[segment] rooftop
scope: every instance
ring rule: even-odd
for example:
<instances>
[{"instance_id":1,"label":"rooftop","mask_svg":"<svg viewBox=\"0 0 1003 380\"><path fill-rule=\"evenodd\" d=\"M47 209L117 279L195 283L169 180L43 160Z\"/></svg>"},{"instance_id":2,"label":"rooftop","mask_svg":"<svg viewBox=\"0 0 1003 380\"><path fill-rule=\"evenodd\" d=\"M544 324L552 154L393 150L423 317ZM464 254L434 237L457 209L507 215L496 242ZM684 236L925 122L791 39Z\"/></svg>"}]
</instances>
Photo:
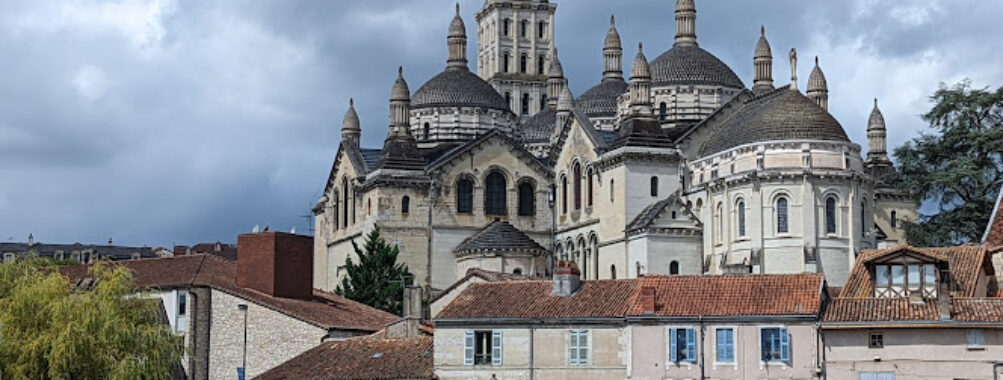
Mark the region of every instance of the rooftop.
<instances>
[{"instance_id":1,"label":"rooftop","mask_svg":"<svg viewBox=\"0 0 1003 380\"><path fill-rule=\"evenodd\" d=\"M433 338L429 336L422 336L397 339L384 339L371 337L366 337L326 342L295 357L257 377L264 380L294 379L298 380L327 379L430 379L435 377L433 371Z\"/></svg>"}]
</instances>

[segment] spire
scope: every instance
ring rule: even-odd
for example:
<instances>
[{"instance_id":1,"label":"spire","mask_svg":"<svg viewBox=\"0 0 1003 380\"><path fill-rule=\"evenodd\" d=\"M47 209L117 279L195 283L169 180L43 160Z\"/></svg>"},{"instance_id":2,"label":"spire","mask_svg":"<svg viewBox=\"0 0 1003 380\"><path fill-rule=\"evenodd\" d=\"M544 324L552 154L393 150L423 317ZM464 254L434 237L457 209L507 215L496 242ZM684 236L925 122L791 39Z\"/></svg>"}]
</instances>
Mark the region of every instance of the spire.
<instances>
[{"instance_id":1,"label":"spire","mask_svg":"<svg viewBox=\"0 0 1003 380\"><path fill-rule=\"evenodd\" d=\"M815 65L809 77L806 94L808 98L816 103L822 108L827 110L828 92L826 79L819 65L819 60L817 56L815 58Z\"/></svg>"},{"instance_id":2,"label":"spire","mask_svg":"<svg viewBox=\"0 0 1003 380\"><path fill-rule=\"evenodd\" d=\"M697 38L695 30L696 10L694 0L677 0L675 14L677 32L676 33L674 46L697 46Z\"/></svg>"},{"instance_id":3,"label":"spire","mask_svg":"<svg viewBox=\"0 0 1003 380\"><path fill-rule=\"evenodd\" d=\"M618 32L615 26L615 18L612 14L610 17L610 28L606 36L603 49L604 65L603 78L616 78L623 79L622 64L622 53L621 40Z\"/></svg>"},{"instance_id":4,"label":"spire","mask_svg":"<svg viewBox=\"0 0 1003 380\"><path fill-rule=\"evenodd\" d=\"M424 169L424 160L419 151L415 140L410 131L409 117L410 99L408 86L403 76L402 67L399 67L398 76L392 88L390 99L390 115L388 136L385 140L379 163L377 165L377 169L416 170Z\"/></svg>"},{"instance_id":5,"label":"spire","mask_svg":"<svg viewBox=\"0 0 1003 380\"><path fill-rule=\"evenodd\" d=\"M402 67L399 67L398 76L392 88L390 100L390 135L401 136L406 135L410 137L409 124L409 116L410 100L409 89L402 73Z\"/></svg>"},{"instance_id":6,"label":"spire","mask_svg":"<svg viewBox=\"0 0 1003 380\"><path fill-rule=\"evenodd\" d=\"M447 64L447 68L457 68L468 69L466 56L467 40L465 26L460 14L459 2L456 2L456 13L449 27L447 38L447 42L449 53Z\"/></svg>"},{"instance_id":7,"label":"spire","mask_svg":"<svg viewBox=\"0 0 1003 380\"><path fill-rule=\"evenodd\" d=\"M556 47L552 49L552 59L548 74L547 103L548 107L552 109L556 107L563 88L567 88L567 82L563 74L563 69L559 59Z\"/></svg>"},{"instance_id":8,"label":"spire","mask_svg":"<svg viewBox=\"0 0 1003 380\"><path fill-rule=\"evenodd\" d=\"M350 98L349 107L344 116L341 130L342 142L345 143L351 143L358 146L361 135L360 121L357 113L354 107L354 99Z\"/></svg>"},{"instance_id":9,"label":"spire","mask_svg":"<svg viewBox=\"0 0 1003 380\"><path fill-rule=\"evenodd\" d=\"M652 115L651 96L651 80L649 64L643 52L643 45L639 43L638 48L638 52L636 56L631 69L630 86L630 106L633 114L643 116Z\"/></svg>"},{"instance_id":10,"label":"spire","mask_svg":"<svg viewBox=\"0 0 1003 380\"><path fill-rule=\"evenodd\" d=\"M754 55L754 69L755 73L753 90L757 95L773 89L772 68L772 55L771 48L768 41L765 36L765 27L761 25L761 35L756 45Z\"/></svg>"},{"instance_id":11,"label":"spire","mask_svg":"<svg viewBox=\"0 0 1003 380\"><path fill-rule=\"evenodd\" d=\"M867 129L868 146L867 159L867 163L868 167L877 165L890 164L887 154L886 143L887 134L885 120L878 106L878 101L876 97L874 100L874 107L869 117Z\"/></svg>"},{"instance_id":12,"label":"spire","mask_svg":"<svg viewBox=\"0 0 1003 380\"><path fill-rule=\"evenodd\" d=\"M797 75L797 54L795 48L791 48L789 54L791 73L791 78L790 89L798 92Z\"/></svg>"},{"instance_id":13,"label":"spire","mask_svg":"<svg viewBox=\"0 0 1003 380\"><path fill-rule=\"evenodd\" d=\"M572 94L569 88L565 87L561 90L558 100L557 105L557 110L559 113L564 112L569 112L573 110L574 104L574 99Z\"/></svg>"}]
</instances>

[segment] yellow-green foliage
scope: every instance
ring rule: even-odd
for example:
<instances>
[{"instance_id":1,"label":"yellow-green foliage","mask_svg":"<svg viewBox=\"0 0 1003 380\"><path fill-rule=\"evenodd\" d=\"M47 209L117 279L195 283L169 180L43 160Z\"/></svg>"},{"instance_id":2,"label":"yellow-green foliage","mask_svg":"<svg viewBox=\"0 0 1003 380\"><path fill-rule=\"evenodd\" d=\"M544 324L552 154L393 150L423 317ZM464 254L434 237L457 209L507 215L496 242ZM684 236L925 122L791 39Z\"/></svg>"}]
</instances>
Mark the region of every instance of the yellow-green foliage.
<instances>
[{"instance_id":1,"label":"yellow-green foliage","mask_svg":"<svg viewBox=\"0 0 1003 380\"><path fill-rule=\"evenodd\" d=\"M126 268L107 264L93 265L88 274L96 281L91 289L77 289L57 271L42 268L45 262L30 258L0 265L0 377L20 379L165 379L170 377L174 366L181 362L182 339L174 335L162 320L159 300L144 297L133 285L131 274Z\"/></svg>"}]
</instances>

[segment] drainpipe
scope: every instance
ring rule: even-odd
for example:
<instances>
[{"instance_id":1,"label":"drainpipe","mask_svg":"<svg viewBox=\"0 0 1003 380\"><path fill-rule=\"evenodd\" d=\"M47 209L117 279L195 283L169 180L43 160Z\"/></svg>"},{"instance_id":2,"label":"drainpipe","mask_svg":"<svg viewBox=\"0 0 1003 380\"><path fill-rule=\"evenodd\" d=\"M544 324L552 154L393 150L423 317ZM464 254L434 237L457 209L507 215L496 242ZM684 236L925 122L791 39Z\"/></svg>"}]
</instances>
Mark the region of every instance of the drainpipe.
<instances>
[{"instance_id":1,"label":"drainpipe","mask_svg":"<svg viewBox=\"0 0 1003 380\"><path fill-rule=\"evenodd\" d=\"M816 323L816 328L818 339L818 352L817 359L820 355L821 358L817 367L821 369L821 373L819 374L819 378L823 379L827 378L826 371L825 342L824 334L820 327L820 323Z\"/></svg>"},{"instance_id":2,"label":"drainpipe","mask_svg":"<svg viewBox=\"0 0 1003 380\"><path fill-rule=\"evenodd\" d=\"M431 285L432 277L433 243L433 221L434 205L438 197L439 189L438 179L433 179L430 184L429 191L429 200L427 220L427 250L426 275L425 279L426 285L426 292L431 298L432 283ZM405 288L408 284L403 284Z\"/></svg>"},{"instance_id":3,"label":"drainpipe","mask_svg":"<svg viewBox=\"0 0 1003 380\"><path fill-rule=\"evenodd\" d=\"M548 261L546 271L551 273L553 273L556 250L556 227L555 188L553 185L548 191L548 205L550 209L552 218L551 235L551 250L550 258Z\"/></svg>"},{"instance_id":4,"label":"drainpipe","mask_svg":"<svg viewBox=\"0 0 1003 380\"><path fill-rule=\"evenodd\" d=\"M700 356L699 360L700 364L700 379L703 380L706 378L705 373L705 348L704 344L705 332L705 326L703 320L703 315L698 316L698 322L700 331L699 340L699 350Z\"/></svg>"},{"instance_id":5,"label":"drainpipe","mask_svg":"<svg viewBox=\"0 0 1003 380\"><path fill-rule=\"evenodd\" d=\"M529 379L532 380L534 379L534 331L535 331L533 327L529 327Z\"/></svg>"},{"instance_id":6,"label":"drainpipe","mask_svg":"<svg viewBox=\"0 0 1003 380\"><path fill-rule=\"evenodd\" d=\"M1000 380L1000 369L1003 369L1003 361L999 361L994 363L993 367L994 375L994 380Z\"/></svg>"}]
</instances>

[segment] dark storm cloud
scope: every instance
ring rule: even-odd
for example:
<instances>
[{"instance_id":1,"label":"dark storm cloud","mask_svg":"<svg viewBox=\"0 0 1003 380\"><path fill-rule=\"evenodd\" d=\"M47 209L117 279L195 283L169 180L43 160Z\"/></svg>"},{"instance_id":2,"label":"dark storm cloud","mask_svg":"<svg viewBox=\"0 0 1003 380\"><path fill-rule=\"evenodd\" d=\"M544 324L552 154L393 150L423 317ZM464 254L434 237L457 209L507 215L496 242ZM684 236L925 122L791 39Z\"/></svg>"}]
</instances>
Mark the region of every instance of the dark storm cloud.
<instances>
[{"instance_id":1,"label":"dark storm cloud","mask_svg":"<svg viewBox=\"0 0 1003 380\"><path fill-rule=\"evenodd\" d=\"M451 1L194 1L148 0L59 2L43 1L0 3L0 130L0 239L24 240L30 231L43 241L101 242L112 236L117 243L163 245L208 240L228 240L258 224L276 229L307 231L309 206L320 194L336 150L340 124L349 97L354 97L363 123L363 145L380 146L387 128L387 96L400 64L413 92L445 66L445 32L454 10ZM926 96L940 83L972 78L977 85L999 85L1003 74L998 36L1003 30L992 18L1002 13L1003 3L968 1L729 1L698 1L699 43L731 66L747 85L751 82L751 54L761 26L765 24L775 57L774 78L779 85L790 80L786 52L793 46L800 50L799 78L803 90L814 55L819 55L830 85L830 110L860 144L873 97L880 97L894 146L925 128L918 116L928 107ZM616 14L628 65L641 41L650 60L672 45L674 1L570 1L559 2L556 36L561 58L575 94L580 94L601 79L601 44L612 12ZM460 2L469 35L471 59L476 48L474 14L484 1L468 0Z\"/></svg>"}]
</instances>

